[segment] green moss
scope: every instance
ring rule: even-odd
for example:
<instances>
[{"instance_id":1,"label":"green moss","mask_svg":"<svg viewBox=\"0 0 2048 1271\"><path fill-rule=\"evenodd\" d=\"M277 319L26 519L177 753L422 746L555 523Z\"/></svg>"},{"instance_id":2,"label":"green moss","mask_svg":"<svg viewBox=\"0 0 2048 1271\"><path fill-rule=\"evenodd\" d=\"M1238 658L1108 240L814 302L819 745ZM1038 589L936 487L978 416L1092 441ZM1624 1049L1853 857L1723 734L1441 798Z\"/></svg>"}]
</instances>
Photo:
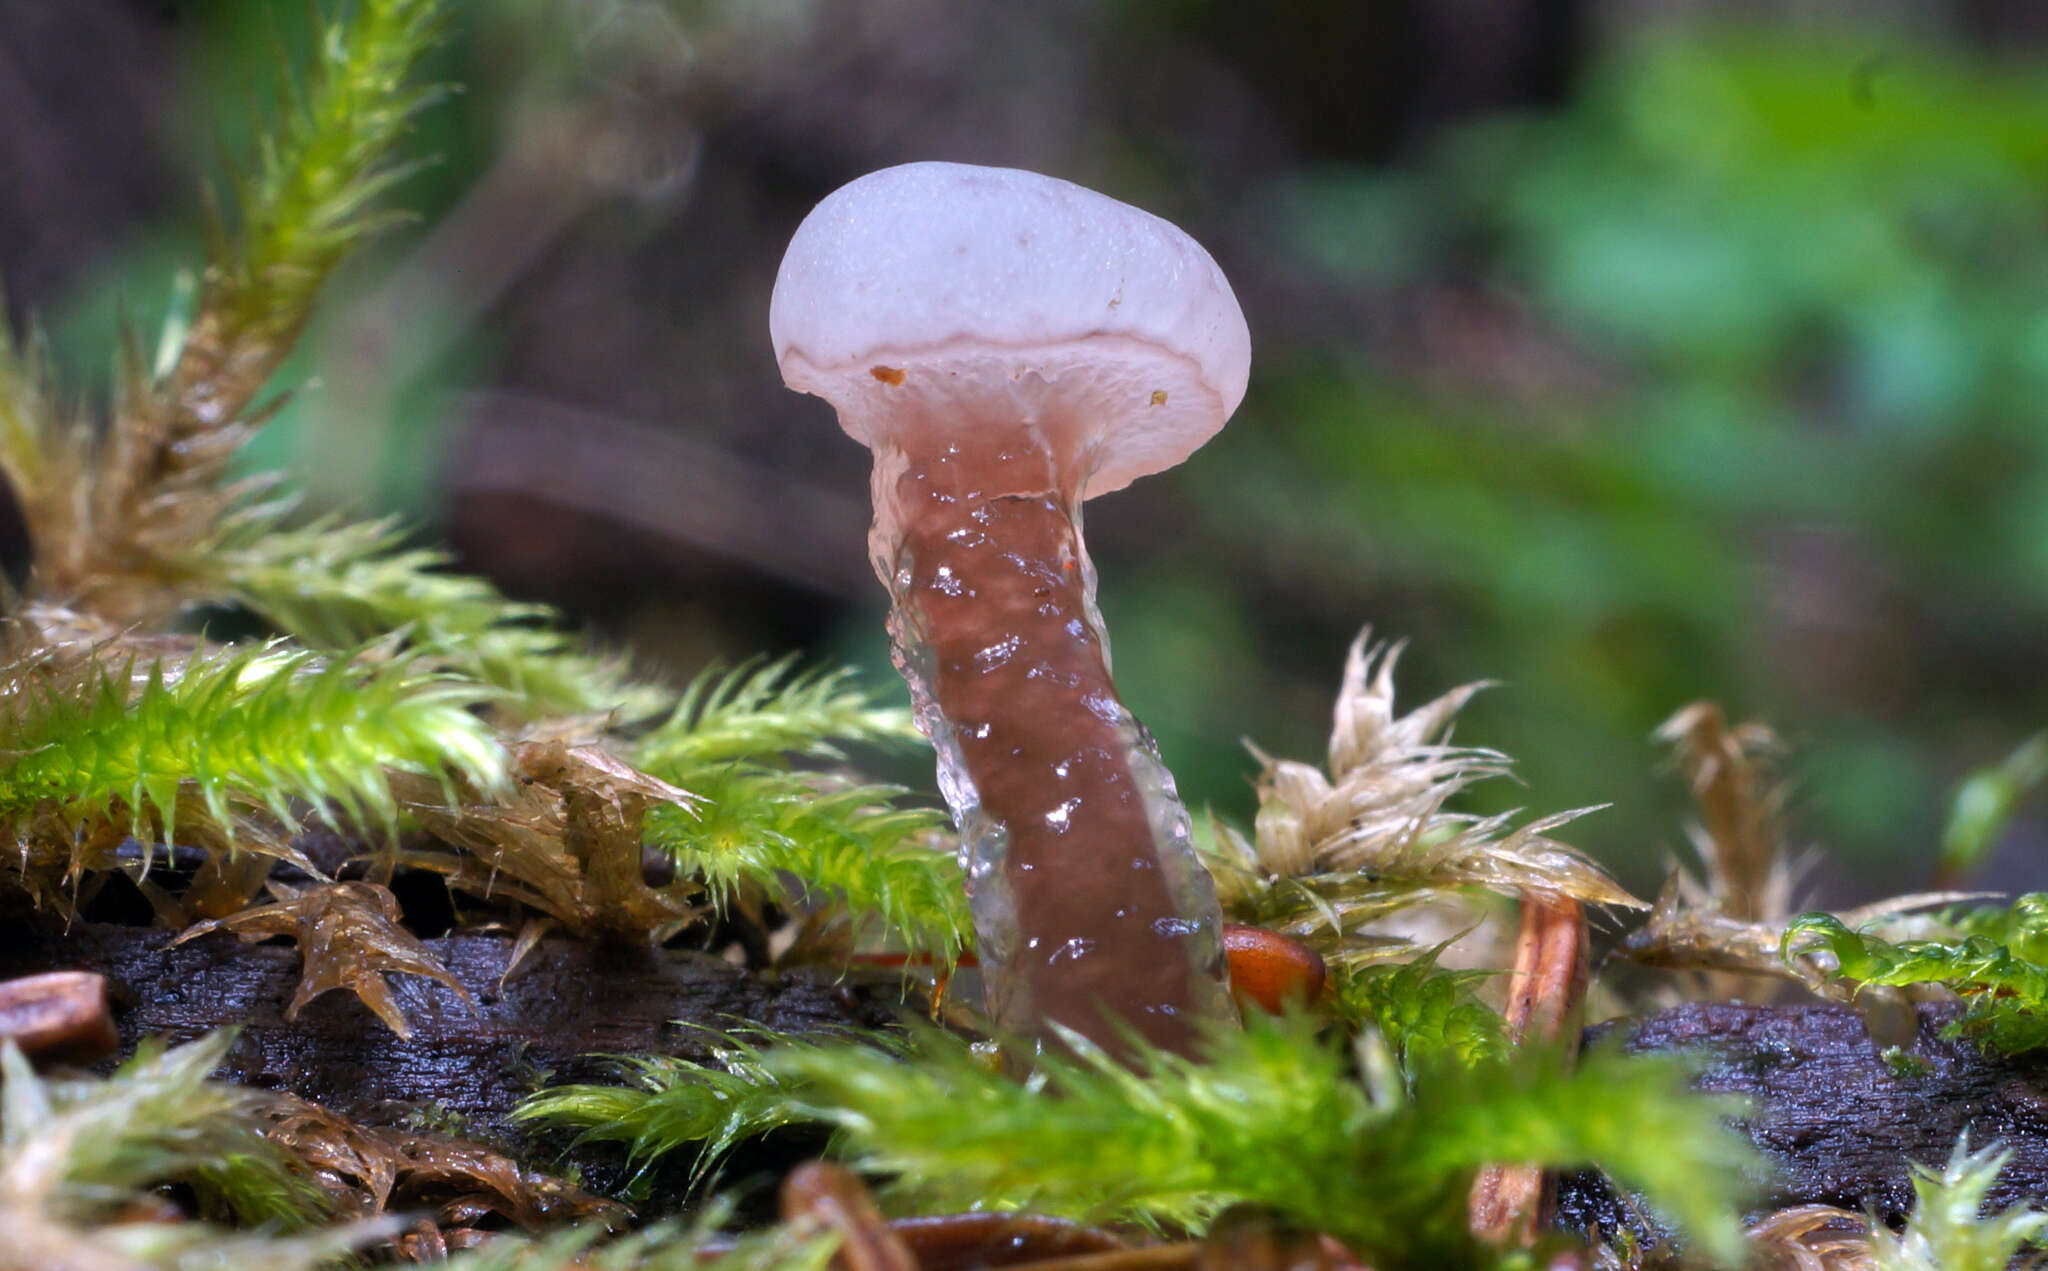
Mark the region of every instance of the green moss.
<instances>
[{"instance_id":1,"label":"green moss","mask_svg":"<svg viewBox=\"0 0 2048 1271\"><path fill-rule=\"evenodd\" d=\"M1471 1064L1418 1064L1412 1090L1373 1088L1355 1078L1346 1048L1321 1039L1311 1021L1295 1017L1216 1036L1199 1062L1141 1048L1131 1068L1071 1037L1072 1055L1040 1054L1032 1079L1016 1082L956 1036L917 1028L910 1044L875 1047L857 1039L733 1045L722 1068L674 1060L640 1062L631 1091L577 1086L536 1096L521 1115L633 1145L642 1156L707 1141L721 1146L762 1126L799 1118L834 1126L836 1150L870 1174L895 1177L892 1204L920 1212L1015 1206L1094 1221L1117 1220L1196 1230L1231 1203L1253 1203L1351 1242L1379 1265L1432 1265L1472 1254L1464 1228L1464 1190L1477 1167L1496 1160L1599 1166L1673 1216L1708 1252L1727 1258L1740 1248L1733 1204L1749 1153L1722 1123L1727 1104L1687 1094L1682 1065L1599 1050L1574 1070L1558 1055L1537 1048Z\"/></svg>"},{"instance_id":2,"label":"green moss","mask_svg":"<svg viewBox=\"0 0 2048 1271\"><path fill-rule=\"evenodd\" d=\"M54 804L68 819L128 813L139 835L173 837L181 787L192 787L215 822L230 826L237 806L265 807L293 823L292 801L305 800L326 816L363 827L390 825L398 813L386 772L393 769L489 787L503 777L502 749L470 708L481 698L478 687L420 671L414 663L359 654L330 660L276 646L198 654L181 664L87 665L67 674L19 664L0 719L0 745L17 757L0 772L0 815L20 828L42 808Z\"/></svg>"},{"instance_id":3,"label":"green moss","mask_svg":"<svg viewBox=\"0 0 2048 1271\"><path fill-rule=\"evenodd\" d=\"M2007 907L1989 907L1951 916L1954 939L1905 941L1895 944L1852 930L1828 914L1807 914L1789 925L1782 948L1788 960L1823 948L1838 964L1830 977L1863 985L1941 985L1960 995L1967 1009L1951 1031L1968 1035L1989 1051L2012 1056L2048 1046L2048 893L2030 893Z\"/></svg>"}]
</instances>

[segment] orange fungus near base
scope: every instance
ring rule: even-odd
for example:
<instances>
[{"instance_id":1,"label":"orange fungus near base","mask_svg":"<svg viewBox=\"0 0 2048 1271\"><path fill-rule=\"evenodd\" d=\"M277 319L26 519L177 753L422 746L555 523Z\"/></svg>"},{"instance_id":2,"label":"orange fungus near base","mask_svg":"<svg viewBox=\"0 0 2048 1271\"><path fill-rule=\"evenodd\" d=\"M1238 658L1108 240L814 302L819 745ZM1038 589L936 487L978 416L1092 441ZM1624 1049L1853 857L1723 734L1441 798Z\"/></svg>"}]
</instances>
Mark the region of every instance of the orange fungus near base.
<instances>
[{"instance_id":1,"label":"orange fungus near base","mask_svg":"<svg viewBox=\"0 0 2048 1271\"><path fill-rule=\"evenodd\" d=\"M1293 939L1265 929L1251 926L1229 925L1224 928L1224 945L1230 973L1231 989L1240 1003L1256 1006L1269 1013L1281 1014L1289 1005L1313 1004L1325 987L1327 972L1324 960L1315 951Z\"/></svg>"}]
</instances>

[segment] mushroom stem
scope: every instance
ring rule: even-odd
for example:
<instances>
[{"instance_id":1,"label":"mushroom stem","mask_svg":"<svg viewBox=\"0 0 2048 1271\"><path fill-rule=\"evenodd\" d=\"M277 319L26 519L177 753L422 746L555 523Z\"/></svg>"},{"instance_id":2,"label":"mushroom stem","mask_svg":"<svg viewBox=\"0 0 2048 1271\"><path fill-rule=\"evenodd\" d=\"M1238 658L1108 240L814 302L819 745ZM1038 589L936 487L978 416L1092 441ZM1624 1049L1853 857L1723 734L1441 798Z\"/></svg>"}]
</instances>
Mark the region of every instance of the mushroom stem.
<instances>
[{"instance_id":1,"label":"mushroom stem","mask_svg":"<svg viewBox=\"0 0 2048 1271\"><path fill-rule=\"evenodd\" d=\"M1192 848L1188 818L1150 737L1117 697L1077 511L1085 471L1022 425L995 432L905 428L875 450L873 560L891 595L895 658L940 758L940 785L960 826L989 1013L998 1030L1018 1038L1052 1039L1056 1023L1121 1056L1130 1035L1186 1055L1205 1025L1231 1020L1213 884Z\"/></svg>"}]
</instances>

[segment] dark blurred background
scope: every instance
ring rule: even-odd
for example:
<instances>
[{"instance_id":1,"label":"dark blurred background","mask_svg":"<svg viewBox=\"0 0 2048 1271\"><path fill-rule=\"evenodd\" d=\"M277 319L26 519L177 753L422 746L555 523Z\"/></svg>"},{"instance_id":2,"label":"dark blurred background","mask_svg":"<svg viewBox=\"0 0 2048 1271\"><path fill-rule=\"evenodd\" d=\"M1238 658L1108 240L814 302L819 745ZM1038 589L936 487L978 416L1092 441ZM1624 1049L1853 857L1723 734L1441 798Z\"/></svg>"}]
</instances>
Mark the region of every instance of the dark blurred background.
<instances>
[{"instance_id":1,"label":"dark blurred background","mask_svg":"<svg viewBox=\"0 0 2048 1271\"><path fill-rule=\"evenodd\" d=\"M1256 345L1251 393L1230 428L1179 470L1088 506L1121 685L1195 802L1249 820L1249 736L1274 753L1319 757L1345 645L1363 624L1414 641L1402 671L1410 702L1475 677L1503 682L1471 707L1459 737L1514 753L1526 784L1482 792L1483 807L1615 804L1573 832L1642 889L1682 840L1683 798L1647 735L1673 708L1702 695L1773 722L1789 742L1798 837L1833 850L1819 894L1841 900L1922 883L1954 781L2048 723L2048 9L2030 0L1865 4L1659 0L1003 0L496 0L462 5L433 73L464 88L422 121L414 149L436 160L401 188L421 217L346 271L293 370L311 378L250 457L298 473L319 505L402 513L514 594L555 603L665 676L788 647L864 665L890 693L878 586L865 565L866 458L821 403L783 390L766 341L766 302L783 243L814 201L863 171L921 157L1034 167L1173 218L1210 248L1240 293ZM0 270L12 319L40 318L81 393L104 384L118 321L154 326L204 248L204 191L244 149L313 7L291 1L0 0ZM1990 871L2001 886L2048 884L2043 820L2020 817Z\"/></svg>"}]
</instances>

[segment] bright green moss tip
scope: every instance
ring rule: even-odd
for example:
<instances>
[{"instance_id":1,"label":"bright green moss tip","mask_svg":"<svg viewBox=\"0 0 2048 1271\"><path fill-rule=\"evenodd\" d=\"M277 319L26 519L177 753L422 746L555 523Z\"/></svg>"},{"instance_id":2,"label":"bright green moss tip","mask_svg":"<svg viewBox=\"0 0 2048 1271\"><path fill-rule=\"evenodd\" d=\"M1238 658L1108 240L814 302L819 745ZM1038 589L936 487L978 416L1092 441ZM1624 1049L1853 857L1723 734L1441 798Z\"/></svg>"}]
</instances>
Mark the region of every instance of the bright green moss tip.
<instances>
[{"instance_id":1,"label":"bright green moss tip","mask_svg":"<svg viewBox=\"0 0 2048 1271\"><path fill-rule=\"evenodd\" d=\"M485 695L477 686L422 673L404 659L384 660L370 653L331 660L273 647L196 655L187 663L85 668L68 679L21 667L0 722L0 746L16 757L0 773L0 816L21 819L52 804L69 816L107 815L124 806L141 833L148 815L160 819L163 838L172 837L181 787L192 788L216 822L230 825L235 804L264 806L293 824L292 801L304 799L324 815L363 827L389 825L398 811L387 774L393 769L488 788L504 778L503 750L471 708Z\"/></svg>"}]
</instances>

